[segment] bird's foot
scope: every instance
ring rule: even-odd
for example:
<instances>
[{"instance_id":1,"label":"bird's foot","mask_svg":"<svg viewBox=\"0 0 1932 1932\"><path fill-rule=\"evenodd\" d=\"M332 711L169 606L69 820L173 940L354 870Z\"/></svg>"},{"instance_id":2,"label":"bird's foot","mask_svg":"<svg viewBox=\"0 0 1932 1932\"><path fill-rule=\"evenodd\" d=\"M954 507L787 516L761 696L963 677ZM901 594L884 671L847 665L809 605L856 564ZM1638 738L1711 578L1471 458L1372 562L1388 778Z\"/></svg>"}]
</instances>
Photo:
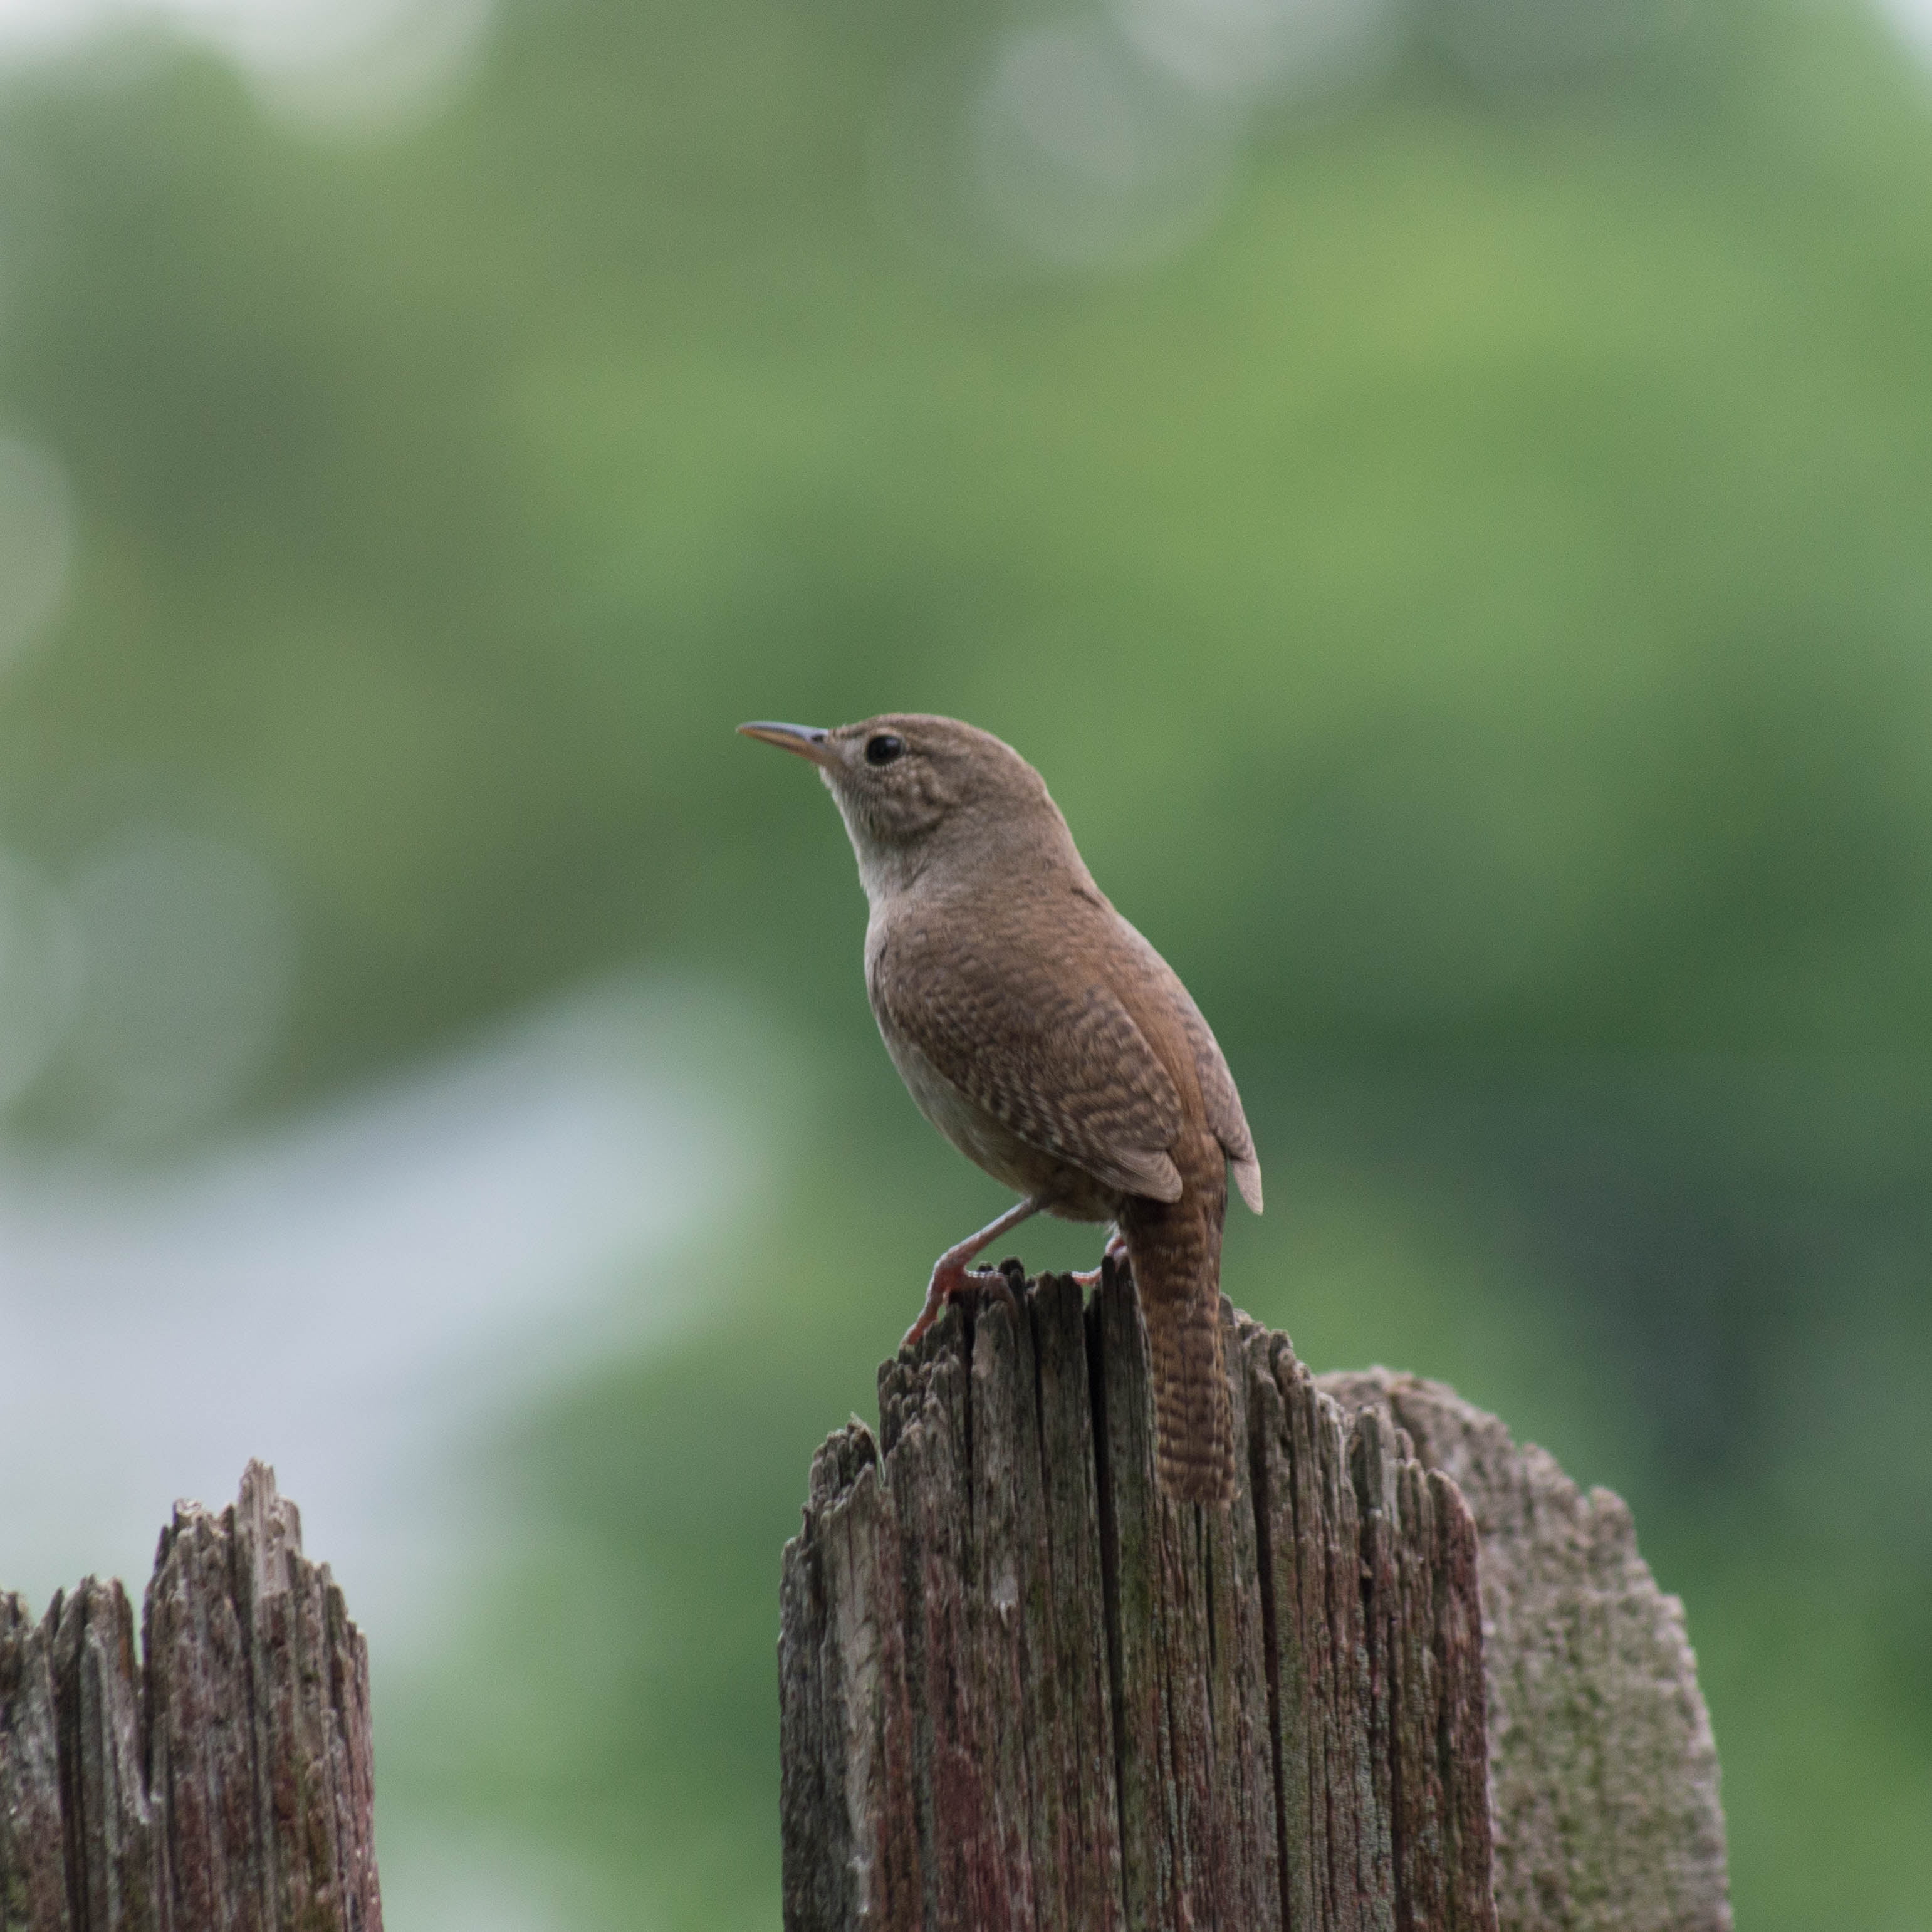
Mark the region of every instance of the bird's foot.
<instances>
[{"instance_id":1,"label":"bird's foot","mask_svg":"<svg viewBox=\"0 0 1932 1932\"><path fill-rule=\"evenodd\" d=\"M914 1347L939 1319L948 1303L975 1292L1002 1294L1010 1301L1012 1291L999 1270L969 1268L963 1264L943 1260L934 1270L922 1311L902 1340L901 1349Z\"/></svg>"},{"instance_id":2,"label":"bird's foot","mask_svg":"<svg viewBox=\"0 0 1932 1932\"><path fill-rule=\"evenodd\" d=\"M946 1302L964 1294L970 1288L1002 1291L1010 1299L1013 1292L1001 1274L971 1269L968 1266L994 1240L1041 1210L1045 1198L1036 1196L1019 1202L986 1227L946 1251L935 1264L922 1312L902 1340L902 1348L916 1344L938 1320Z\"/></svg>"},{"instance_id":3,"label":"bird's foot","mask_svg":"<svg viewBox=\"0 0 1932 1932\"><path fill-rule=\"evenodd\" d=\"M1104 1251L1102 1266L1090 1270L1074 1272L1070 1278L1079 1284L1084 1292L1096 1288L1104 1279L1106 1262L1112 1262L1117 1272L1124 1271L1129 1265L1128 1250L1124 1238L1117 1229L1111 1232Z\"/></svg>"}]
</instances>

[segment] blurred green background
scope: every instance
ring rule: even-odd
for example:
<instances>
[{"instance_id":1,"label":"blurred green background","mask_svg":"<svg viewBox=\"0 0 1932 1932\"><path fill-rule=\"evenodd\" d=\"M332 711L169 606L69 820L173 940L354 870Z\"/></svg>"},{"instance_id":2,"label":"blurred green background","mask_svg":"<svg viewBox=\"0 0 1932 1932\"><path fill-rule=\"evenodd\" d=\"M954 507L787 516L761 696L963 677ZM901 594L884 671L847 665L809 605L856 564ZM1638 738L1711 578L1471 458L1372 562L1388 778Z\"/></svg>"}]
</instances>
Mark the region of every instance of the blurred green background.
<instances>
[{"instance_id":1,"label":"blurred green background","mask_svg":"<svg viewBox=\"0 0 1932 1932\"><path fill-rule=\"evenodd\" d=\"M777 1924L776 1582L814 1444L871 1394L938 1249L998 1210L1000 1193L917 1122L872 1031L858 968L863 907L836 817L806 770L733 738L739 720L940 710L999 732L1044 770L1102 886L1174 963L1218 1030L1256 1129L1270 1211L1232 1220L1225 1287L1321 1369L1379 1360L1444 1378L1633 1503L1646 1554L1686 1606L1722 1756L1738 1920L1756 1932L1932 1928L1932 14L1721 0L508 0L496 10L383 16L313 73L212 8L104 20L82 40L37 42L0 74L0 1070L17 1171L166 1178L463 1054L493 1028L607 982L681 988L669 1011L720 1192L672 1244L633 1243L599 1291L621 1315L681 1285L676 1321L610 1332L530 1393L455 1403L444 1439L470 1482L490 1561L413 1646L370 1618L392 1924L718 1929ZM1090 1260L1090 1233L1028 1228L1030 1265Z\"/></svg>"}]
</instances>

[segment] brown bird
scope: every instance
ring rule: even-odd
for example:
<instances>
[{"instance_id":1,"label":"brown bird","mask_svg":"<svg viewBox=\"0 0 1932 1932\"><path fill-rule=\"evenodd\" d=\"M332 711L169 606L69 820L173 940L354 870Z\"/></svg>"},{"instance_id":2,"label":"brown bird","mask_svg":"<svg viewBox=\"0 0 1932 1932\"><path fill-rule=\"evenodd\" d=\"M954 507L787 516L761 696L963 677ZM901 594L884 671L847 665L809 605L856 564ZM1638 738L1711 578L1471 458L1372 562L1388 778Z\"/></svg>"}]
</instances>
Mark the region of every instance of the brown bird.
<instances>
[{"instance_id":1,"label":"brown bird","mask_svg":"<svg viewBox=\"0 0 1932 1932\"><path fill-rule=\"evenodd\" d=\"M1039 772L1006 744L981 730L943 716L893 713L829 730L776 723L746 724L740 731L813 760L844 817L870 908L864 960L870 1002L888 1051L920 1110L960 1150L1024 1199L940 1258L910 1343L968 1282L968 1264L1000 1235L1039 1211L1077 1221L1111 1222L1130 1264L1150 1342L1160 1482L1176 1498L1217 1504L1233 1496L1237 1468L1220 1338L1219 1276L1228 1162L1252 1211L1262 1210L1261 1172L1235 1084L1210 1029L1174 971L1098 890Z\"/></svg>"}]
</instances>

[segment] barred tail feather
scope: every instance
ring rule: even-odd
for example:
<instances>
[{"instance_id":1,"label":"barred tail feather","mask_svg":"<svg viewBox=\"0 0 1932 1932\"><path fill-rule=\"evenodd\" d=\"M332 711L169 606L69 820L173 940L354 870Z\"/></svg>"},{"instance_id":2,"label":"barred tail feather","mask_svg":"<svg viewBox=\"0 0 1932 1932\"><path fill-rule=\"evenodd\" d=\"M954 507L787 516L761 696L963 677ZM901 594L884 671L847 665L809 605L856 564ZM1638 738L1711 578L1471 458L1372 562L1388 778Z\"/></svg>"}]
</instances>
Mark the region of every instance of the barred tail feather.
<instances>
[{"instance_id":1,"label":"barred tail feather","mask_svg":"<svg viewBox=\"0 0 1932 1932\"><path fill-rule=\"evenodd\" d=\"M1237 1462L1220 1321L1220 1260L1226 1186L1217 1147L1211 1170L1198 1176L1182 1168L1187 1182L1180 1201L1166 1204L1137 1198L1130 1201L1120 1221L1148 1340L1154 1413L1156 1472L1160 1489L1176 1499L1218 1506L1232 1501L1237 1484Z\"/></svg>"}]
</instances>

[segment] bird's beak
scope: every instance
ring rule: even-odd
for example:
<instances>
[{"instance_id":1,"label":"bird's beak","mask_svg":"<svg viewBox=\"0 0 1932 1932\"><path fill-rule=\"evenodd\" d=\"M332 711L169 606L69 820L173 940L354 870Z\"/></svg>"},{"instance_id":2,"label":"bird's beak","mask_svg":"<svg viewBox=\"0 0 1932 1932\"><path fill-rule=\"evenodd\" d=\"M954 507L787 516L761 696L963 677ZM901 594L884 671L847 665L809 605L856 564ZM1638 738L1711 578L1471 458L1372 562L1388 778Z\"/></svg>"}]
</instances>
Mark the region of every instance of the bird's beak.
<instances>
[{"instance_id":1,"label":"bird's beak","mask_svg":"<svg viewBox=\"0 0 1932 1932\"><path fill-rule=\"evenodd\" d=\"M822 766L829 766L835 761L828 746L828 732L824 729L786 723L771 722L751 722L737 727L739 733L794 752Z\"/></svg>"}]
</instances>

